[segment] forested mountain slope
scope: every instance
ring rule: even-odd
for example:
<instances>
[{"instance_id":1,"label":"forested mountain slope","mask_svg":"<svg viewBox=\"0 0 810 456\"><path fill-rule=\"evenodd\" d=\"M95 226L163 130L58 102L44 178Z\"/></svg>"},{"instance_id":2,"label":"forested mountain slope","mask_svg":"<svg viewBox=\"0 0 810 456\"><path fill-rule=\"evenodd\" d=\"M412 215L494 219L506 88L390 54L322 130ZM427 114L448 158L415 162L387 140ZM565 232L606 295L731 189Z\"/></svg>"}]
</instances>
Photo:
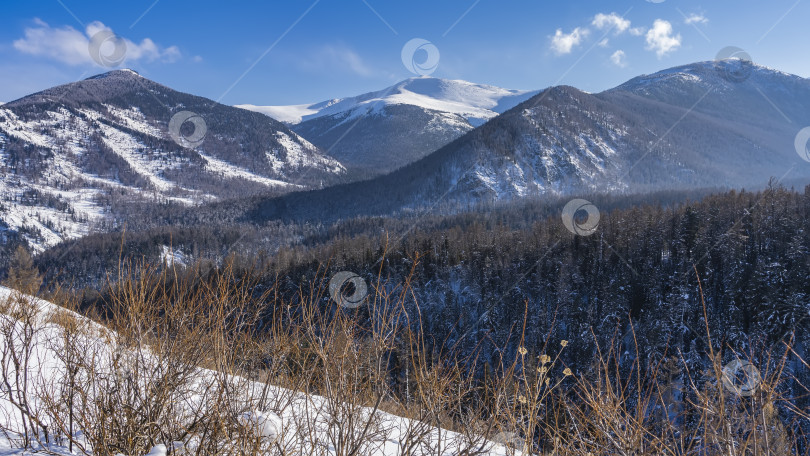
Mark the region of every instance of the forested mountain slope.
<instances>
[{"instance_id":1,"label":"forested mountain slope","mask_svg":"<svg viewBox=\"0 0 810 456\"><path fill-rule=\"evenodd\" d=\"M30 244L39 249L98 230L108 230L125 222L128 216L149 218L141 209L162 205L189 206L224 198L258 193L276 195L296 189L317 188L340 180L346 169L280 123L263 115L219 104L211 100L175 91L145 78L130 70L118 70L43 91L3 105L0 109L0 219L9 229L22 234ZM175 116L185 112L194 113L194 120L173 126L169 124ZM196 129L191 121L201 122Z\"/></svg>"}]
</instances>

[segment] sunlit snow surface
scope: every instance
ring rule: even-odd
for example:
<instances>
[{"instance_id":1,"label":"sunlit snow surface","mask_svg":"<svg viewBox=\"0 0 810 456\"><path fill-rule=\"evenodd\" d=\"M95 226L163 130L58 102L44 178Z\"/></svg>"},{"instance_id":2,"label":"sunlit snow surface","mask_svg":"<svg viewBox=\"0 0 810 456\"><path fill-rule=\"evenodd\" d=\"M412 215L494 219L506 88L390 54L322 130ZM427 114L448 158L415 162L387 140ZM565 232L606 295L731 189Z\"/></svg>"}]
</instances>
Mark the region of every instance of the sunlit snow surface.
<instances>
[{"instance_id":1,"label":"sunlit snow surface","mask_svg":"<svg viewBox=\"0 0 810 456\"><path fill-rule=\"evenodd\" d=\"M303 443L305 453L316 444L319 449L318 454L335 454L330 448L322 425L332 419L323 398L276 387L270 387L268 404L276 404L264 410L254 410L242 413L239 417L240 422L252 425L263 438L299 439L301 435L314 436L315 441ZM66 312L81 322L85 322L85 333L82 343L93 348L99 359L106 359L113 350L114 333L100 325L90 322L81 316L40 299L26 297L37 307L37 313L29 373L28 390L34 392L46 385L52 385L63 376L65 367L57 354L64 351L61 326L55 323L52 317L58 312ZM371 456L399 455L400 438L411 423L407 419L377 411L385 437L376 437L367 454ZM189 406L199 406L206 390L217 381L212 371L199 369L192 388L180 402ZM435 441L441 438L444 455L450 456L458 453L458 443L462 438L459 434L435 428L423 438ZM7 429L22 429L18 411L9 403L4 393L0 392L0 425ZM238 385L244 400L259 396L265 390L265 385L236 377L232 377ZM13 439L18 436L12 433L0 438L0 455L37 454L33 450L23 451ZM501 445L486 445L490 446L488 455L495 456L510 454ZM0 286L0 303L18 293ZM66 448L54 445L46 449L57 454L69 454ZM150 455L166 454L165 446L159 445L151 449ZM80 430L75 433L75 438L81 441L83 434ZM34 411L44 405L34 401L33 405ZM0 344L6 345L8 341L0 335ZM193 452L193 438L186 443ZM109 368L101 362L98 369ZM182 443L176 442L177 448L181 449ZM150 360L150 355L146 353L145 358ZM3 314L0 318L11 318Z\"/></svg>"},{"instance_id":2,"label":"sunlit snow surface","mask_svg":"<svg viewBox=\"0 0 810 456\"><path fill-rule=\"evenodd\" d=\"M263 113L280 121L295 124L316 118L340 113L349 112L349 117L369 114L369 107L374 112L381 111L384 106L401 104L421 107L426 109L459 115L467 119L470 124L477 126L535 95L538 91L526 91L512 90L459 80L450 80L427 78L411 78L383 90L347 98L335 99L313 104L282 106L260 106L248 104L237 105L237 107Z\"/></svg>"}]
</instances>

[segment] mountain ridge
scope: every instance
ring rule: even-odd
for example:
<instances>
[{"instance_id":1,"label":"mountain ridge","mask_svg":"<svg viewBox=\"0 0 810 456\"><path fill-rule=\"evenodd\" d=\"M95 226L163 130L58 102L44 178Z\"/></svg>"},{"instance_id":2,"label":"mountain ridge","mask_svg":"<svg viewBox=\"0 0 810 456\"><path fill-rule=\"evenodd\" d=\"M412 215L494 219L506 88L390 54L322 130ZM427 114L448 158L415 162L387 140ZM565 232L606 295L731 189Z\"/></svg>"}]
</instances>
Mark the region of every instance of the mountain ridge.
<instances>
[{"instance_id":1,"label":"mountain ridge","mask_svg":"<svg viewBox=\"0 0 810 456\"><path fill-rule=\"evenodd\" d=\"M39 249L125 221L134 203L194 205L221 198L260 193L282 193L294 189L333 183L343 178L346 168L282 124L263 115L219 104L210 99L180 92L145 78L131 70L115 70L78 81L53 87L15 100L0 107L0 164L4 172L0 184L0 216L11 228L26 233L27 240ZM199 125L181 121L174 132L171 123L176 114L192 113ZM202 135L198 144L188 144L184 138L198 133L197 127Z\"/></svg>"},{"instance_id":2,"label":"mountain ridge","mask_svg":"<svg viewBox=\"0 0 810 456\"><path fill-rule=\"evenodd\" d=\"M332 188L328 196L321 192L295 193L258 203L247 218L266 219L310 219L321 211L318 203L303 206L304 201L340 200L343 212L335 217L388 214L439 204L473 204L477 201L514 199L525 196L566 195L599 192L636 192L703 187L745 188L764 187L772 177L810 178L810 167L800 160L793 147L796 125L810 125L810 113L799 116L810 102L810 83L805 79L757 67L747 80L731 83L723 77L739 63L730 61L704 62L664 70L648 78L657 92L639 93L626 84L593 95L569 86L551 87L418 161L383 177ZM778 99L781 111L797 115L790 121L762 110ZM690 68L706 72L706 80L684 78ZM793 89L789 96L782 96L782 86L772 81L781 81ZM675 84L661 76L668 73L679 75ZM394 190L388 199L377 198L389 188ZM708 80L709 90L700 90L700 85ZM735 109L722 109L727 104Z\"/></svg>"},{"instance_id":3,"label":"mountain ridge","mask_svg":"<svg viewBox=\"0 0 810 456\"><path fill-rule=\"evenodd\" d=\"M428 77L413 77L383 89L351 97L333 99L309 105L271 106L236 105L285 120L295 132L325 150L333 157L363 177L381 175L399 168L419 159L539 92L514 90L459 80L451 80Z\"/></svg>"},{"instance_id":4,"label":"mountain ridge","mask_svg":"<svg viewBox=\"0 0 810 456\"><path fill-rule=\"evenodd\" d=\"M190 207L227 199L226 218L255 221L304 219L321 222L360 215L382 215L440 205L450 212L457 206L543 195L561 196L597 192L635 192L717 186L728 188L764 186L769 177L784 175L800 182L810 174L792 147L798 125L810 125L810 80L756 66L740 81L726 77L740 70L738 62L700 62L634 78L612 89L593 94L568 86L549 87L478 127L448 131L446 119L437 122L429 138L419 138L425 120L442 114L417 106L389 105L381 115L362 116L360 122L326 115L303 123L329 121L331 135L345 135L348 129L369 144L384 137L419 151L412 155L396 149L400 162L392 162L387 156L365 157L367 166L381 166L373 176L352 183L334 150L320 148L266 115L217 104L211 100L175 91L127 70L114 71L26 96L0 107L0 156L4 173L0 188L0 219L4 230L19 232L39 249L95 231L109 231L135 216L145 226L161 222L155 205ZM192 149L178 144L166 133L171 112L197 111L209 127L202 146ZM441 80L414 77L409 83L441 84ZM443 131L442 147L429 148Z\"/></svg>"}]
</instances>

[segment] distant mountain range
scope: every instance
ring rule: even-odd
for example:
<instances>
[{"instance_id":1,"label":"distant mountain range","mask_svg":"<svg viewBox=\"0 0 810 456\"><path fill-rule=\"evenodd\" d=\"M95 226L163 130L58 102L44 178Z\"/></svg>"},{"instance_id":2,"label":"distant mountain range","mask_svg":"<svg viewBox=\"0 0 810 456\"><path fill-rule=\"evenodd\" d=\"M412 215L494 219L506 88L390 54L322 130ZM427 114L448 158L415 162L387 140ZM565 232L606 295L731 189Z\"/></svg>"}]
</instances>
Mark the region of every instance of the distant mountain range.
<instances>
[{"instance_id":1,"label":"distant mountain range","mask_svg":"<svg viewBox=\"0 0 810 456\"><path fill-rule=\"evenodd\" d=\"M635 192L703 187L753 188L765 186L770 178L810 180L810 164L800 159L793 146L796 133L810 122L810 80L738 60L694 63L634 79L616 88L594 95L566 86L549 88L420 160L381 178L333 187L325 191L297 192L258 203L251 214L257 219L314 219L389 214L402 210L502 200L530 196L606 192Z\"/></svg>"},{"instance_id":2,"label":"distant mountain range","mask_svg":"<svg viewBox=\"0 0 810 456\"><path fill-rule=\"evenodd\" d=\"M77 82L59 86L4 104L0 109L0 216L5 228L24 233L29 242L40 249L98 229L107 230L130 212L132 204L170 203L188 205L252 194L278 194L297 189L313 188L338 182L347 171L342 165L293 132L285 125L263 115L219 104L208 99L175 91L142 77L132 70L118 70ZM169 124L174 115L184 111L195 113L202 121L199 133L191 123L181 124L173 137L169 130ZM204 134L196 147L181 140L184 136Z\"/></svg>"},{"instance_id":3,"label":"distant mountain range","mask_svg":"<svg viewBox=\"0 0 810 456\"><path fill-rule=\"evenodd\" d=\"M424 77L408 79L385 89L353 97L334 99L309 105L273 106L238 105L242 108L263 113L290 125L292 129L348 167L366 175L377 175L387 173L419 159L534 95L538 91L519 91L461 81Z\"/></svg>"},{"instance_id":4,"label":"distant mountain range","mask_svg":"<svg viewBox=\"0 0 810 456\"><path fill-rule=\"evenodd\" d=\"M250 107L288 120L286 124L267 116L170 89L128 70L118 70L34 94L0 106L0 238L13 231L41 250L60 242L96 231L109 231L135 219L152 227L167 221L171 212L199 212L196 223L208 223L208 214L235 221L306 220L321 222L361 215L386 215L424 209L453 211L461 205L547 195L560 196L597 192L639 192L706 187L752 188L765 186L771 177L804 182L810 180L810 165L799 158L793 146L797 131L810 124L810 80L737 60L695 63L635 78L613 89L592 95L564 85L537 92L520 92L464 82L429 78L411 78L383 91L301 107ZM189 121L177 132L169 132L172 117L191 111L208 131L198 145L180 139L197 133ZM361 176L378 176L356 181Z\"/></svg>"}]
</instances>

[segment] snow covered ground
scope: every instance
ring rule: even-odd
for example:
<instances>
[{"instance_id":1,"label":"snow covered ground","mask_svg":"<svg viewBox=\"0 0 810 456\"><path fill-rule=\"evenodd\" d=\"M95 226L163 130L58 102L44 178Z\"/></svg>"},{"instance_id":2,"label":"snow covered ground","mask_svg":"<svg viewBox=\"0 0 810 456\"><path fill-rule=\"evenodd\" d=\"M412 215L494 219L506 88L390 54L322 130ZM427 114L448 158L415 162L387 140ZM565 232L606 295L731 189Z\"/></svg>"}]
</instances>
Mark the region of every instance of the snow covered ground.
<instances>
[{"instance_id":1,"label":"snow covered ground","mask_svg":"<svg viewBox=\"0 0 810 456\"><path fill-rule=\"evenodd\" d=\"M0 178L0 217L12 230L22 230L35 251L41 251L66 239L76 238L89 234L94 224L105 217L105 209L97 201L110 189L121 189L132 195L143 194L143 189L132 187L84 171L76 164L87 151L83 139L92 128L102 128L109 135L103 140L135 168L144 171L144 177L161 189L167 189L175 186L159 176L160 170L152 169L140 160L140 156L135 152L141 145L130 136L111 127L71 115L68 111L61 109L49 113L49 119L40 121L24 121L11 111L0 108L0 165L5 164L6 157L4 146L8 135L34 145L53 150L62 150L43 162L46 171L36 180L19 173L7 173ZM68 209L58 210L36 201L29 201L21 205L17 200L25 191L31 189L61 202ZM51 136L42 132L47 128L54 132Z\"/></svg>"},{"instance_id":2,"label":"snow covered ground","mask_svg":"<svg viewBox=\"0 0 810 456\"><path fill-rule=\"evenodd\" d=\"M151 366L155 374L165 368L148 347L139 350L116 348L117 333L46 301L24 296L5 287L0 287L0 303L6 303L0 316L0 343L4 378L13 380L0 391L0 455L32 454L42 450L55 454L69 454L66 437L57 435L57 418L47 412L49 405L48 398L59 398L67 373L65 359L70 352L65 344L65 321L75 321L81 328L82 357L91 352L99 375L132 375L119 360L114 368L108 361L123 354L123 359L136 358ZM238 414L238 421L260 441L272 443L268 448L293 449L283 454L314 454L327 456L335 454L335 427L345 416L346 410L353 410L352 419L360 419L359 424L369 423L360 454L374 456L422 454L419 449L404 454L401 447L409 434L419 433L424 444L433 448L430 454L455 455L460 453L468 438L456 433L431 427L374 409L348 405L344 407L324 398L227 375L199 368L180 396L170 398L176 405L173 409L178 422L194 420L196 415L206 411L206 403L225 377L236 390L234 409ZM46 443L42 431L29 449L21 449L27 416L11 402L20 403L20 395L25 389L31 414L50 428L50 443ZM152 447L148 455L165 455L167 445L175 447L175 454L193 454L200 437L191 433L182 441L158 443ZM85 448L87 454L93 454L87 430L76 427L74 434L74 454L83 454L77 447ZM490 456L511 454L504 447L482 440L478 446L483 448L482 454ZM9 361L14 353L27 363L27 369L15 365ZM361 430L338 426L342 429L350 429L343 439ZM144 379L159 378L148 373L142 374ZM9 306L8 302L21 302L25 304ZM435 449L438 443L442 449L437 453Z\"/></svg>"},{"instance_id":3,"label":"snow covered ground","mask_svg":"<svg viewBox=\"0 0 810 456\"><path fill-rule=\"evenodd\" d=\"M287 186L302 188L296 185L279 180L267 178L256 174L229 163L223 160L216 159L215 157L203 154L202 152L197 152L206 162L206 170L213 173L218 174L226 178L239 178L259 183L271 187L289 187Z\"/></svg>"}]
</instances>

